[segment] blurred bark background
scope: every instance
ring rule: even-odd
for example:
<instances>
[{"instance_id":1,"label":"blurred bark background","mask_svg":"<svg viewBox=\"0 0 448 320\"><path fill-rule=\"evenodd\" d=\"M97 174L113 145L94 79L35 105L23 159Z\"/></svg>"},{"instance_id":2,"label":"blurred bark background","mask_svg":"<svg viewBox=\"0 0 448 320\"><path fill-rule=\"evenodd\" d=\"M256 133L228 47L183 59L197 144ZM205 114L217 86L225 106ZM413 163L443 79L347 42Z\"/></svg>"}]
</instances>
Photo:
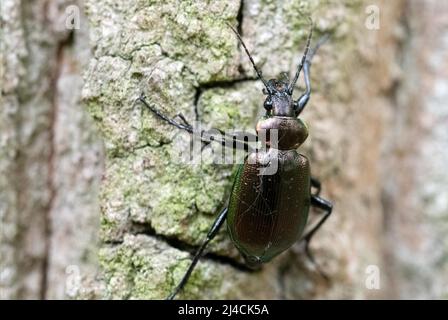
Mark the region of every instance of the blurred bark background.
<instances>
[{"instance_id":1,"label":"blurred bark background","mask_svg":"<svg viewBox=\"0 0 448 320\"><path fill-rule=\"evenodd\" d=\"M170 128L133 100L144 90L150 102L172 117L181 111L190 121L199 120L206 125L223 129L253 130L263 102L261 87L226 21L238 26L257 63L269 79L284 71L293 71L301 56L308 30L308 16L312 16L316 24L314 42L325 33L331 38L319 51L311 68L313 95L302 117L310 126L310 137L301 151L310 158L313 174L323 181L323 196L334 201L335 211L311 245L319 263L332 279L331 285L322 280L305 258L299 244L254 274L239 268L240 259L224 230L216 238L181 297L192 298L448 298L448 107L448 5L441 1L300 1L231 0L227 1L157 1L141 0L33 1L3 0L1 4L1 50L0 169L0 298L164 298L181 277L189 262L189 253L198 246L230 191L234 166L212 164L210 149L203 152L204 163L193 165L177 162L176 154L189 147L189 136ZM368 284L376 265L380 273L380 288L372 289Z\"/></svg>"},{"instance_id":2,"label":"blurred bark background","mask_svg":"<svg viewBox=\"0 0 448 320\"><path fill-rule=\"evenodd\" d=\"M71 23L66 24L68 7L76 4L78 9L82 1L1 1L2 93L0 132L1 150L0 160L1 180L0 206L1 222L0 269L1 273L0 298L25 298L29 299L66 297L66 281L71 276L76 278L77 269L96 270L97 238L99 222L98 188L103 165L102 142L95 129L94 123L81 104L82 71L88 64L90 53L87 28L69 29Z\"/></svg>"}]
</instances>

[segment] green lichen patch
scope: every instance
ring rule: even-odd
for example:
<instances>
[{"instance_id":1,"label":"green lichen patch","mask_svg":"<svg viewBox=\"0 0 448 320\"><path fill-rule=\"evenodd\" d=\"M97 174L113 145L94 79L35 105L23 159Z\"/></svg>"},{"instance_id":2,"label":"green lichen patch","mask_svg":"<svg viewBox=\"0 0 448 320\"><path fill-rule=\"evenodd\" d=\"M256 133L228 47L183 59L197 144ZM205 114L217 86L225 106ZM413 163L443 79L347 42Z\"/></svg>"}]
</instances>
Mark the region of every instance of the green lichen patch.
<instances>
[{"instance_id":1,"label":"green lichen patch","mask_svg":"<svg viewBox=\"0 0 448 320\"><path fill-rule=\"evenodd\" d=\"M236 50L236 40L231 35L231 31L224 22L233 22L237 15L240 3L236 1L172 1L159 2L137 1L124 5L124 1L119 3L109 0L102 0L94 3L89 1L86 7L93 27L92 34L92 39L95 44L95 56L114 55L114 56L131 57L136 49L143 45L159 44L166 55L185 64L191 71L197 81L203 83L211 81L229 79L237 75L238 56Z\"/></svg>"},{"instance_id":2,"label":"green lichen patch","mask_svg":"<svg viewBox=\"0 0 448 320\"><path fill-rule=\"evenodd\" d=\"M106 298L117 299L165 299L181 278L188 267L190 261L188 253L179 251L153 238L142 235L133 236L127 234L121 244L103 248L100 253L100 262L104 271L105 291ZM233 268L216 265L212 268L210 264L206 262L199 264L198 268L192 275L191 279L184 292L178 297L192 299L201 297L206 289L215 299L219 297L223 279L231 274Z\"/></svg>"},{"instance_id":3,"label":"green lichen patch","mask_svg":"<svg viewBox=\"0 0 448 320\"><path fill-rule=\"evenodd\" d=\"M255 81L247 81L243 82L237 82L230 87L209 89L205 91L200 97L198 105L198 112L203 123L209 127L214 128L218 128L222 130L228 130L241 131L246 130L254 132L257 116L262 110L263 101L262 84Z\"/></svg>"},{"instance_id":4,"label":"green lichen patch","mask_svg":"<svg viewBox=\"0 0 448 320\"><path fill-rule=\"evenodd\" d=\"M121 244L111 247L106 247L101 250L100 255L100 262L103 268L106 285L105 295L109 298L122 298L131 299L135 298L144 299L159 299L167 296L172 285L168 272L172 261L175 261L186 254L170 248L165 244L159 243L154 239L142 235L140 236L126 236Z\"/></svg>"}]
</instances>

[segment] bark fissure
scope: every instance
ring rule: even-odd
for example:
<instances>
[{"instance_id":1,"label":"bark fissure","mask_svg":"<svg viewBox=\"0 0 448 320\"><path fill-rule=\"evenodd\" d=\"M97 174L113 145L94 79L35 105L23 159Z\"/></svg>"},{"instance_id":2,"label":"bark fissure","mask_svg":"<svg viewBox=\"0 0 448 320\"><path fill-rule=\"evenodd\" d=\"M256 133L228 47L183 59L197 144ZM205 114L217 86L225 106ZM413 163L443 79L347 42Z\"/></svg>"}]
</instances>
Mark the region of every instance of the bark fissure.
<instances>
[{"instance_id":1,"label":"bark fissure","mask_svg":"<svg viewBox=\"0 0 448 320\"><path fill-rule=\"evenodd\" d=\"M399 179L393 174L402 164L403 158L403 154L399 155L402 141L399 133L395 129L391 134L394 138L388 143L386 151L389 155L388 167L385 174L388 178L382 187L380 201L382 212L383 221L382 225L384 238L383 245L382 257L384 264L385 274L388 278L388 289L387 298L399 298L399 291L396 271L398 267L395 247L388 244L396 242L394 231L396 227L397 213L400 209L397 205L402 192ZM396 46L395 63L405 70L409 68L406 64L407 56L413 55L410 43L413 39L409 20L410 6L408 2L402 9L404 13L401 18L399 24L402 28L404 35L397 40ZM400 115L403 104L401 97L406 90L408 78L404 78L394 79L390 87L385 93L386 98L390 101L390 105L394 108L391 121L393 128L400 126Z\"/></svg>"},{"instance_id":2,"label":"bark fissure","mask_svg":"<svg viewBox=\"0 0 448 320\"><path fill-rule=\"evenodd\" d=\"M259 79L252 77L242 77L240 78L225 80L215 81L204 83L197 87L193 101L195 118L196 122L200 120L199 106L199 102L202 94L207 90L214 89L220 89L218 88L226 89L231 88L238 84L246 82L256 81Z\"/></svg>"},{"instance_id":3,"label":"bark fissure","mask_svg":"<svg viewBox=\"0 0 448 320\"><path fill-rule=\"evenodd\" d=\"M165 235L159 233L148 223L139 223L133 222L132 224L130 233L134 235L144 235L155 238L160 241L161 241L178 250L188 252L191 254L195 253L199 247L199 246L192 245L177 238ZM255 272L244 264L230 257L210 252L206 252L202 258L215 262L233 267L239 271L246 272ZM111 244L118 244L116 243L108 243Z\"/></svg>"},{"instance_id":4,"label":"bark fissure","mask_svg":"<svg viewBox=\"0 0 448 320\"><path fill-rule=\"evenodd\" d=\"M45 209L44 226L44 237L45 245L44 260L42 266L41 292L40 293L41 299L45 299L47 295L49 273L49 266L51 254L52 222L51 214L58 191L55 179L56 170L55 165L57 161L57 154L56 149L57 145L56 136L56 126L58 119L59 104L58 97L58 81L61 74L64 61L64 52L66 48L72 45L74 37L74 33L73 31L68 34L66 38L62 40L57 44L55 56L56 61L50 83L50 99L51 105L49 117L49 150L47 162L48 166L47 186L49 193L49 197L47 205Z\"/></svg>"}]
</instances>

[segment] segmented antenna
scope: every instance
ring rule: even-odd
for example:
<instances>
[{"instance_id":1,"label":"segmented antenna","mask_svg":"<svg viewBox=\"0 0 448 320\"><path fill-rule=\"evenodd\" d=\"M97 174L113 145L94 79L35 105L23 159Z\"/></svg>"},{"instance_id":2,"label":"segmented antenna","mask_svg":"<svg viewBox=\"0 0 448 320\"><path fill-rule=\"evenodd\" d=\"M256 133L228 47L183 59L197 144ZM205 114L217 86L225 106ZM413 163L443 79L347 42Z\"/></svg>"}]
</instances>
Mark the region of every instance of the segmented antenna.
<instances>
[{"instance_id":1,"label":"segmented antenna","mask_svg":"<svg viewBox=\"0 0 448 320\"><path fill-rule=\"evenodd\" d=\"M330 35L329 34L325 34L320 38L314 48L310 49L307 60L308 60L311 65L311 61L318 49L326 42L327 42L330 37Z\"/></svg>"},{"instance_id":2,"label":"segmented antenna","mask_svg":"<svg viewBox=\"0 0 448 320\"><path fill-rule=\"evenodd\" d=\"M299 77L300 73L307 58L308 53L310 46L311 39L312 37L314 24L311 18L309 18L310 22L310 29L309 34L307 39L306 48L305 48L303 56L299 65L296 72L295 76L293 80L289 86L288 91L289 94L292 95L294 87Z\"/></svg>"},{"instance_id":3,"label":"segmented antenna","mask_svg":"<svg viewBox=\"0 0 448 320\"><path fill-rule=\"evenodd\" d=\"M263 78L262 73L257 67L250 53L240 35L236 29L231 25L227 22L226 23L236 35L239 41L243 47L252 64L254 69L256 72L258 77L263 83L266 88L268 93L271 94L271 91L268 85L266 80Z\"/></svg>"}]
</instances>

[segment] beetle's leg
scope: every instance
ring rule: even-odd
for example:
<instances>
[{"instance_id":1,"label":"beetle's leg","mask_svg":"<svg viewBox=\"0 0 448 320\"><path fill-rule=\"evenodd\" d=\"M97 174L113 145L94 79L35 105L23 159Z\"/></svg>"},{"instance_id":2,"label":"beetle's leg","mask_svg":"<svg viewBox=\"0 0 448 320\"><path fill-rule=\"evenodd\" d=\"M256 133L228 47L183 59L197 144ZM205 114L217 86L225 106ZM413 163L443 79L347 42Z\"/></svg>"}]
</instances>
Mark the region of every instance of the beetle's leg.
<instances>
[{"instance_id":1,"label":"beetle's leg","mask_svg":"<svg viewBox=\"0 0 448 320\"><path fill-rule=\"evenodd\" d=\"M296 112L296 116L298 116L303 110L310 98L311 92L310 77L309 73L310 67L310 60L306 59L303 67L306 90L295 103Z\"/></svg>"},{"instance_id":2,"label":"beetle's leg","mask_svg":"<svg viewBox=\"0 0 448 320\"><path fill-rule=\"evenodd\" d=\"M184 123L184 124L179 123L163 114L157 109L146 101L144 94L142 93L136 100L135 102L140 102L142 103L157 116L165 121L179 129L184 130L190 133L193 133L193 129L186 121L184 117L179 114L178 115Z\"/></svg>"},{"instance_id":3,"label":"beetle's leg","mask_svg":"<svg viewBox=\"0 0 448 320\"><path fill-rule=\"evenodd\" d=\"M209 135L204 131L199 132L195 132L193 127L189 123L183 115L179 113L175 116L181 119L182 123L176 121L170 118L161 112L156 108L148 103L145 98L143 92L134 102L141 102L151 111L158 117L165 121L171 125L179 129L186 131L191 134L201 135L200 136L201 141L207 146L210 142L215 141L219 143L225 147L230 147L234 149L241 149L247 152L253 152L254 148L250 146L248 142L238 139L236 135L226 135L222 130L214 129L221 133L220 137ZM252 134L245 134L249 136Z\"/></svg>"},{"instance_id":4,"label":"beetle's leg","mask_svg":"<svg viewBox=\"0 0 448 320\"><path fill-rule=\"evenodd\" d=\"M321 275L327 280L329 280L328 276L323 272L320 269L313 256L310 251L309 246L311 240L314 235L328 218L332 212L332 203L322 198L315 195L311 195L311 206L321 209L325 211L324 215L321 219L311 230L306 233L302 239L305 243L305 252L307 256L316 268Z\"/></svg>"},{"instance_id":5,"label":"beetle's leg","mask_svg":"<svg viewBox=\"0 0 448 320\"><path fill-rule=\"evenodd\" d=\"M179 114L176 114L175 118L178 117L181 119L184 125L189 127L192 128L191 124L188 121L184 116L182 113L177 113Z\"/></svg>"},{"instance_id":6,"label":"beetle's leg","mask_svg":"<svg viewBox=\"0 0 448 320\"><path fill-rule=\"evenodd\" d=\"M319 40L315 47L308 52L305 59L303 66L305 85L306 88L304 93L300 96L298 100L294 102L295 111L297 116L302 112L308 102L310 98L311 93L310 74L311 61L313 57L321 45L328 40L328 34L319 39Z\"/></svg>"},{"instance_id":7,"label":"beetle's leg","mask_svg":"<svg viewBox=\"0 0 448 320\"><path fill-rule=\"evenodd\" d=\"M202 255L206 247L210 242L217 234L224 222L227 216L228 208L225 208L218 216L208 233L206 238L202 244L197 251L190 265L179 284L174 290L168 297L167 299L170 300L174 299L176 295L180 292L187 282L191 274Z\"/></svg>"},{"instance_id":8,"label":"beetle's leg","mask_svg":"<svg viewBox=\"0 0 448 320\"><path fill-rule=\"evenodd\" d=\"M311 186L316 189L316 192L312 195L316 196L320 196L319 195L321 191L321 183L318 179L311 177Z\"/></svg>"}]
</instances>

